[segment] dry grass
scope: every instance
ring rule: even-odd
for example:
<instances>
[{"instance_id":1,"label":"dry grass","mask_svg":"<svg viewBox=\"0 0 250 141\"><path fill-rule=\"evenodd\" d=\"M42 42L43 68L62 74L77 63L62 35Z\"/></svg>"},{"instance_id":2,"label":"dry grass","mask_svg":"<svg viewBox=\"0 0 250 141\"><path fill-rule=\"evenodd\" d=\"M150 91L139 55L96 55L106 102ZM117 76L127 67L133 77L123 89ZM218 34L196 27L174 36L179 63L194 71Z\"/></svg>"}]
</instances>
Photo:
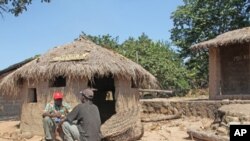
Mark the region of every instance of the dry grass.
<instances>
[{"instance_id":1,"label":"dry grass","mask_svg":"<svg viewBox=\"0 0 250 141\"><path fill-rule=\"evenodd\" d=\"M186 93L188 94L184 96L186 97L195 98L200 97L204 97L202 96L207 97L208 97L209 93L208 87L207 89L192 89L188 91L190 92Z\"/></svg>"},{"instance_id":2,"label":"dry grass","mask_svg":"<svg viewBox=\"0 0 250 141\"><path fill-rule=\"evenodd\" d=\"M71 79L86 78L89 80L92 80L94 76L107 76L111 75L120 78L124 78L129 80L133 79L141 88L158 87L156 78L143 68L139 65L119 54L113 51L97 45L90 41L83 38L81 38L71 43L53 48L43 55L28 63L23 66L4 78L3 79L0 84L0 90L8 94L12 94L17 91L18 87L21 86L17 84L22 82L24 80L33 80L37 81L53 79L56 76L64 76Z\"/></svg>"},{"instance_id":3,"label":"dry grass","mask_svg":"<svg viewBox=\"0 0 250 141\"><path fill-rule=\"evenodd\" d=\"M220 35L213 39L199 43L192 46L193 49L206 48L212 47L229 46L233 44L246 44L250 42L250 27L246 27L241 29L230 31Z\"/></svg>"}]
</instances>

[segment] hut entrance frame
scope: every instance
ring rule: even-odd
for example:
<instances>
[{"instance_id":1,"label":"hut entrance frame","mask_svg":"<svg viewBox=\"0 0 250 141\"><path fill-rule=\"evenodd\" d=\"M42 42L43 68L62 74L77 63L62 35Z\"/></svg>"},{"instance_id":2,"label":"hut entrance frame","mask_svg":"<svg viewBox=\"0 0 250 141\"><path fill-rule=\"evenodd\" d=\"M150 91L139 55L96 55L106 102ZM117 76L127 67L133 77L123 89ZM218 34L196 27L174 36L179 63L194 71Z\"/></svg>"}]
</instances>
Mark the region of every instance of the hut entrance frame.
<instances>
[{"instance_id":1,"label":"hut entrance frame","mask_svg":"<svg viewBox=\"0 0 250 141\"><path fill-rule=\"evenodd\" d=\"M102 77L99 77L96 75L93 80L88 82L88 86L95 89L94 94L93 103L98 107L100 114L102 124L103 123L116 113L115 108L115 96L114 98L115 92L115 86L114 79L111 75Z\"/></svg>"},{"instance_id":2,"label":"hut entrance frame","mask_svg":"<svg viewBox=\"0 0 250 141\"><path fill-rule=\"evenodd\" d=\"M30 88L28 89L28 93L27 102L30 103L37 103L37 92L36 88Z\"/></svg>"}]
</instances>

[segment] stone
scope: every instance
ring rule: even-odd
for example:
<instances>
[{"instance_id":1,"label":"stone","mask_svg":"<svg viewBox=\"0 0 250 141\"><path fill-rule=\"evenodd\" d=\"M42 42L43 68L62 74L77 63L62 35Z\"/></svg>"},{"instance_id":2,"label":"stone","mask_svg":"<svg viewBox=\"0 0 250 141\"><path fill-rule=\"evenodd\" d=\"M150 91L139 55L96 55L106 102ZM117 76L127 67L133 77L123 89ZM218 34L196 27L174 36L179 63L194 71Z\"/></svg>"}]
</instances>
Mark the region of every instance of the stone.
<instances>
[{"instance_id":1,"label":"stone","mask_svg":"<svg viewBox=\"0 0 250 141\"><path fill-rule=\"evenodd\" d=\"M238 125L242 123L239 122L229 122L228 125Z\"/></svg>"},{"instance_id":2,"label":"stone","mask_svg":"<svg viewBox=\"0 0 250 141\"><path fill-rule=\"evenodd\" d=\"M149 113L155 113L155 111L153 107L148 107L147 109Z\"/></svg>"},{"instance_id":3,"label":"stone","mask_svg":"<svg viewBox=\"0 0 250 141\"><path fill-rule=\"evenodd\" d=\"M168 102L165 102L161 105L166 108L171 106L172 105Z\"/></svg>"},{"instance_id":4,"label":"stone","mask_svg":"<svg viewBox=\"0 0 250 141\"><path fill-rule=\"evenodd\" d=\"M229 116L225 116L225 121L226 123L233 122L239 122L239 118L237 117Z\"/></svg>"},{"instance_id":5,"label":"stone","mask_svg":"<svg viewBox=\"0 0 250 141\"><path fill-rule=\"evenodd\" d=\"M217 122L216 124L212 124L211 127L212 130L216 130L219 126L219 124Z\"/></svg>"},{"instance_id":6,"label":"stone","mask_svg":"<svg viewBox=\"0 0 250 141\"><path fill-rule=\"evenodd\" d=\"M217 130L218 133L222 135L227 135L228 133L227 129L223 127L218 127Z\"/></svg>"},{"instance_id":7,"label":"stone","mask_svg":"<svg viewBox=\"0 0 250 141\"><path fill-rule=\"evenodd\" d=\"M30 132L25 132L21 134L21 137L27 139L31 139L33 136L34 135Z\"/></svg>"},{"instance_id":8,"label":"stone","mask_svg":"<svg viewBox=\"0 0 250 141\"><path fill-rule=\"evenodd\" d=\"M14 132L18 134L21 134L21 129L16 129Z\"/></svg>"},{"instance_id":9,"label":"stone","mask_svg":"<svg viewBox=\"0 0 250 141\"><path fill-rule=\"evenodd\" d=\"M10 134L10 136L13 140L17 140L18 136L18 133L14 132Z\"/></svg>"},{"instance_id":10,"label":"stone","mask_svg":"<svg viewBox=\"0 0 250 141\"><path fill-rule=\"evenodd\" d=\"M6 132L2 134L1 137L6 138L10 138L10 133L8 132Z\"/></svg>"},{"instance_id":11,"label":"stone","mask_svg":"<svg viewBox=\"0 0 250 141\"><path fill-rule=\"evenodd\" d=\"M244 122L241 123L244 125L250 125L250 122L248 121Z\"/></svg>"},{"instance_id":12,"label":"stone","mask_svg":"<svg viewBox=\"0 0 250 141\"><path fill-rule=\"evenodd\" d=\"M240 122L245 122L250 121L249 118L249 116L240 116L239 119Z\"/></svg>"},{"instance_id":13,"label":"stone","mask_svg":"<svg viewBox=\"0 0 250 141\"><path fill-rule=\"evenodd\" d=\"M165 107L161 107L160 111L162 115L163 114L167 114L168 112L168 111Z\"/></svg>"},{"instance_id":14,"label":"stone","mask_svg":"<svg viewBox=\"0 0 250 141\"><path fill-rule=\"evenodd\" d=\"M173 108L173 113L176 114L180 111L177 110L177 108Z\"/></svg>"}]
</instances>

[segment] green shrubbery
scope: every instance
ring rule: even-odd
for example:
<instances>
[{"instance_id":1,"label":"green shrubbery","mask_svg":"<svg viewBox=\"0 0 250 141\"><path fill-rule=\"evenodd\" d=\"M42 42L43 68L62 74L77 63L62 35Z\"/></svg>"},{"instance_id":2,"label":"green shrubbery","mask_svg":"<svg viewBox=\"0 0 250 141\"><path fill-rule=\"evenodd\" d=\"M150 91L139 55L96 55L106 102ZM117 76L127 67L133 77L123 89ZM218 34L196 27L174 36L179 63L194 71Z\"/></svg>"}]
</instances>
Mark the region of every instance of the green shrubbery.
<instances>
[{"instance_id":1,"label":"green shrubbery","mask_svg":"<svg viewBox=\"0 0 250 141\"><path fill-rule=\"evenodd\" d=\"M185 94L184 92L190 88L188 81L187 75L188 73L183 64L182 65L182 60L177 56L179 56L176 52L171 49L169 44L164 42L159 41L155 42L150 39L147 35L143 34L137 38L130 38L119 44L118 41L118 37L114 38L109 35L95 36L87 35L83 33L81 36L84 36L90 39L96 43L104 47L110 48L116 51L130 59L139 64L155 76L159 81L163 89L171 89L175 91L177 95L181 95Z\"/></svg>"}]
</instances>

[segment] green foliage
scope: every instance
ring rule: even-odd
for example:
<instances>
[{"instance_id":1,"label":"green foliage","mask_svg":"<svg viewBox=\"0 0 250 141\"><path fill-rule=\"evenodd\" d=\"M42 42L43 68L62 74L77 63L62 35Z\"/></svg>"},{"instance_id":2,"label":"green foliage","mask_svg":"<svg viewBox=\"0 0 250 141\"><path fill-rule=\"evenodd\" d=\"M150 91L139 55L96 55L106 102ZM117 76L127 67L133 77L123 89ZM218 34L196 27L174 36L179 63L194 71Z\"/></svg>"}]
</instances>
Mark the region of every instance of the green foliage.
<instances>
[{"instance_id":1,"label":"green foliage","mask_svg":"<svg viewBox=\"0 0 250 141\"><path fill-rule=\"evenodd\" d=\"M187 72L184 67L183 67L181 62L182 62L178 57L178 56L174 51L170 49L170 45L166 43L158 41L159 42L154 42L150 39L144 34L140 35L137 39L131 38L122 43L120 48L118 50L120 53L141 65L143 67L155 76L159 81L163 87L163 88L167 89L182 90L187 89L190 87L189 86L186 80L187 80Z\"/></svg>"},{"instance_id":2,"label":"green foliage","mask_svg":"<svg viewBox=\"0 0 250 141\"><path fill-rule=\"evenodd\" d=\"M110 35L109 34L100 36L101 35L95 36L85 34L87 33L81 32L83 33L79 36L82 37L86 37L91 40L95 43L101 46L106 48L110 48L113 49L118 47L119 45L118 46L118 41L119 37L116 37L114 38Z\"/></svg>"},{"instance_id":3,"label":"green foliage","mask_svg":"<svg viewBox=\"0 0 250 141\"><path fill-rule=\"evenodd\" d=\"M120 44L118 42L118 37L112 38L110 35L96 36L87 35L83 33L84 34L80 36L84 36L90 39L96 43L105 47L111 48L135 62L139 64L147 70L157 78L164 89L172 89L178 91L178 94L184 94L185 90L189 89L189 85L187 79L187 71L184 67L181 60L178 55L174 51L170 49L170 45L168 43L160 42L161 41L156 42L152 41L149 37L143 34L137 38L131 38L131 37Z\"/></svg>"},{"instance_id":4,"label":"green foliage","mask_svg":"<svg viewBox=\"0 0 250 141\"><path fill-rule=\"evenodd\" d=\"M32 2L32 0L0 0L0 14L2 14L2 12L9 12L15 15L16 16L17 16L23 12L23 11L27 11L27 6L31 4ZM52 0L41 0L41 2L49 2Z\"/></svg>"},{"instance_id":5,"label":"green foliage","mask_svg":"<svg viewBox=\"0 0 250 141\"><path fill-rule=\"evenodd\" d=\"M250 25L249 5L249 3L243 0L184 0L184 5L178 7L176 11L172 13L172 18L174 23L174 27L171 31L171 38L174 43L179 49L180 57L185 60L185 64L190 72L189 76L190 78L190 82L193 88L198 88L207 87L208 77L208 51L204 50L200 52L194 52L190 50L191 45L216 37L218 35L231 30L240 28L245 27Z\"/></svg>"}]
</instances>

